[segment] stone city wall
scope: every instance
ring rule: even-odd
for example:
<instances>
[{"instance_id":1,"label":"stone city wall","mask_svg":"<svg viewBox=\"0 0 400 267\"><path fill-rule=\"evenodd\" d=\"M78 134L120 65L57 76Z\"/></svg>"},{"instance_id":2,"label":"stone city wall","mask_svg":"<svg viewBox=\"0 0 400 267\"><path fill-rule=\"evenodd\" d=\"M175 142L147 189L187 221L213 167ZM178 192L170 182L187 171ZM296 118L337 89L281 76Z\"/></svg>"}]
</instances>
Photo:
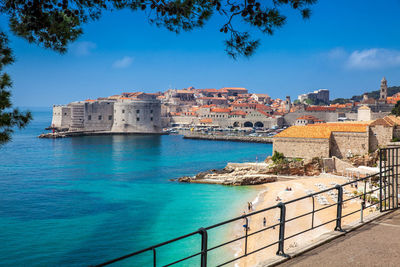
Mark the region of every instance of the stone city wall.
<instances>
[{"instance_id":1,"label":"stone city wall","mask_svg":"<svg viewBox=\"0 0 400 267\"><path fill-rule=\"evenodd\" d=\"M71 121L71 111L70 107L62 105L63 106L58 106L54 105L53 108L53 113L51 126L60 130L65 129L69 129Z\"/></svg>"},{"instance_id":2,"label":"stone city wall","mask_svg":"<svg viewBox=\"0 0 400 267\"><path fill-rule=\"evenodd\" d=\"M297 111L289 113L284 115L284 123L289 126L294 125L297 118L306 115L311 115L316 117L327 122L337 122L338 120L338 113L334 112L306 111L302 110L304 111Z\"/></svg>"},{"instance_id":3,"label":"stone city wall","mask_svg":"<svg viewBox=\"0 0 400 267\"><path fill-rule=\"evenodd\" d=\"M335 156L339 158L342 158L349 154L356 155L363 155L369 152L369 135L367 132L363 133L353 132L332 132L330 140L330 145L331 147L330 152L330 156Z\"/></svg>"},{"instance_id":4,"label":"stone city wall","mask_svg":"<svg viewBox=\"0 0 400 267\"><path fill-rule=\"evenodd\" d=\"M378 125L370 127L369 149L369 151L374 151L378 148L387 145L393 138L393 127L386 127L382 125Z\"/></svg>"},{"instance_id":5,"label":"stone city wall","mask_svg":"<svg viewBox=\"0 0 400 267\"><path fill-rule=\"evenodd\" d=\"M110 131L113 124L113 112L114 102L103 101L99 102L94 102L84 103L84 131Z\"/></svg>"},{"instance_id":6,"label":"stone city wall","mask_svg":"<svg viewBox=\"0 0 400 267\"><path fill-rule=\"evenodd\" d=\"M277 151L284 154L286 157L303 158L325 157L329 157L329 139L315 138L294 138L278 137L273 138L273 151Z\"/></svg>"},{"instance_id":7,"label":"stone city wall","mask_svg":"<svg viewBox=\"0 0 400 267\"><path fill-rule=\"evenodd\" d=\"M157 100L147 100L143 101L139 100L119 101L114 104L114 122L111 131L114 132L118 132L122 133L126 132L135 133L160 133L162 129L160 116L161 112L160 102Z\"/></svg>"}]
</instances>

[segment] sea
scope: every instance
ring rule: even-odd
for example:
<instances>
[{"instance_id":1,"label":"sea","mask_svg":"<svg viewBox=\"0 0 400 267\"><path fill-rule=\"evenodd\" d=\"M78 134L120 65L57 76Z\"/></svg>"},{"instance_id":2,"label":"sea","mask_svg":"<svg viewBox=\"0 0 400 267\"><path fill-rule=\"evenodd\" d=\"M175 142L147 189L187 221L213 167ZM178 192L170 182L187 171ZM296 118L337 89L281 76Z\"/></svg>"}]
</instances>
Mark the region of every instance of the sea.
<instances>
[{"instance_id":1,"label":"sea","mask_svg":"<svg viewBox=\"0 0 400 267\"><path fill-rule=\"evenodd\" d=\"M32 108L34 119L27 128L14 132L12 141L0 147L0 266L90 266L131 253L240 215L245 209L248 201L255 199L260 189L249 186L240 187L204 184L188 184L169 180L182 176L191 175L211 169L223 168L227 162L252 162L264 160L272 151L271 144L264 144L184 139L179 135L125 135L78 137L57 139L39 139L38 135L45 132L44 128L50 126L52 113L50 108ZM201 248L200 235L195 236L156 249L158 267L198 252ZM153 266L153 251L121 261L113 266ZM232 230L231 225L208 232L208 247L228 240ZM233 257L233 250L227 246L211 251L208 259L209 267ZM175 266L199 266L200 258L196 256Z\"/></svg>"}]
</instances>

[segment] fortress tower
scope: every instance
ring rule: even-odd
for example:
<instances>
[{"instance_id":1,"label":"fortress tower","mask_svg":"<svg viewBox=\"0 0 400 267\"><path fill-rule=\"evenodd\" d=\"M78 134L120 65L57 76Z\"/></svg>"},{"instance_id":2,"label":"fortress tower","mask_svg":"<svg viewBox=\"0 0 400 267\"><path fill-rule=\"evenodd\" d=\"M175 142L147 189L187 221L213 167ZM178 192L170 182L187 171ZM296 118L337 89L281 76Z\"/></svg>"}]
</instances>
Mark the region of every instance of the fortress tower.
<instances>
[{"instance_id":1,"label":"fortress tower","mask_svg":"<svg viewBox=\"0 0 400 267\"><path fill-rule=\"evenodd\" d=\"M383 100L386 101L387 97L387 81L385 77L383 77L382 81L381 79L380 92L380 96L379 100Z\"/></svg>"}]
</instances>

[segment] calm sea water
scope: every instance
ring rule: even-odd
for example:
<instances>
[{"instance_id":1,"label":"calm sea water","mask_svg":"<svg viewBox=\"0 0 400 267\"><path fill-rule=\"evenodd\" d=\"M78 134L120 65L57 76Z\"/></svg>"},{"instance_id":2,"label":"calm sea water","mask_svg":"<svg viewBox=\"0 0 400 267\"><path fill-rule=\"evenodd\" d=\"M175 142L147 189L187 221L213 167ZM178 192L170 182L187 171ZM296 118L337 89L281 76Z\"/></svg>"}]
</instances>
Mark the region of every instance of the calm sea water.
<instances>
[{"instance_id":1,"label":"calm sea water","mask_svg":"<svg viewBox=\"0 0 400 267\"><path fill-rule=\"evenodd\" d=\"M81 137L53 140L36 138L51 121L51 110L34 110L34 120L27 129L17 132L13 137L13 141L0 148L0 265L17 266L85 266L102 262L196 230L200 227L210 225L241 214L246 202L252 200L257 193L256 188L193 184L181 184L167 180L185 175L193 175L200 171L223 167L229 161L236 162L255 161L256 157L262 159L271 154L271 145L246 143L185 140L180 136L109 136ZM161 264L200 249L199 236L156 250ZM125 261L117 265L151 266L152 253ZM211 245L224 237L229 229L209 233ZM215 264L226 256L226 252L214 252L210 259ZM197 258L178 266L195 266L199 262Z\"/></svg>"}]
</instances>

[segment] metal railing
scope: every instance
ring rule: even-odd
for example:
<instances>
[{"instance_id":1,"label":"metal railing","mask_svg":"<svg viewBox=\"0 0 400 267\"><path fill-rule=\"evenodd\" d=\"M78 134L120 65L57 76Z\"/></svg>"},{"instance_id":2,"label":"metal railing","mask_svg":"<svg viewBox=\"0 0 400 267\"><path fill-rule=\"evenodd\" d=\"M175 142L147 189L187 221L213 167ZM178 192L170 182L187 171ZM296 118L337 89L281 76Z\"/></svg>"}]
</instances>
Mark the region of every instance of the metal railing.
<instances>
[{"instance_id":1,"label":"metal railing","mask_svg":"<svg viewBox=\"0 0 400 267\"><path fill-rule=\"evenodd\" d=\"M153 255L153 266L157 266L157 249L171 243L197 235L201 235L201 248L198 252L183 258L178 259L162 266L170 266L187 260L195 257L200 256L200 266L204 267L207 266L207 257L209 252L244 239L244 250L242 255L232 258L216 266L223 266L260 251L277 245L277 255L286 256L285 251L285 241L313 230L329 224L335 223L334 231L342 231L342 219L358 212L361 212L366 209L375 206L377 210L386 207L387 201L390 203L393 196L386 194L387 188L387 184L384 178L390 176L393 172L393 167L386 166L378 173L351 181L313 193L291 200L285 202L281 202L276 205L256 211L207 227L199 229L193 232L176 238L106 262L96 265L99 266L104 266L151 251ZM245 226L244 235L208 248L208 231L241 220L245 220ZM249 218L256 215L270 211L275 209L279 209L279 222L264 228L249 233ZM248 242L248 238L255 235L260 234L275 227L279 227L278 236L277 241L271 242L259 248L249 251ZM312 211L306 212L295 217L288 219L286 215L286 207L290 204L304 200L311 199L312 203ZM305 217L310 216L311 220L307 229L288 235L285 234L285 228L289 222L295 221ZM322 205L316 209L315 200L316 196L333 191L336 197L335 203ZM336 206L336 216L327 221L317 224L316 225L315 214ZM361 199L360 209L355 210L343 215L343 204L354 199ZM356 189L361 182L364 182L364 189L361 194L352 195L346 192L346 198L343 197L345 187L354 184ZM370 184L376 182L376 188L367 191L367 180ZM379 197L373 201L371 195L379 190ZM397 207L397 204L392 203L391 207Z\"/></svg>"}]
</instances>

